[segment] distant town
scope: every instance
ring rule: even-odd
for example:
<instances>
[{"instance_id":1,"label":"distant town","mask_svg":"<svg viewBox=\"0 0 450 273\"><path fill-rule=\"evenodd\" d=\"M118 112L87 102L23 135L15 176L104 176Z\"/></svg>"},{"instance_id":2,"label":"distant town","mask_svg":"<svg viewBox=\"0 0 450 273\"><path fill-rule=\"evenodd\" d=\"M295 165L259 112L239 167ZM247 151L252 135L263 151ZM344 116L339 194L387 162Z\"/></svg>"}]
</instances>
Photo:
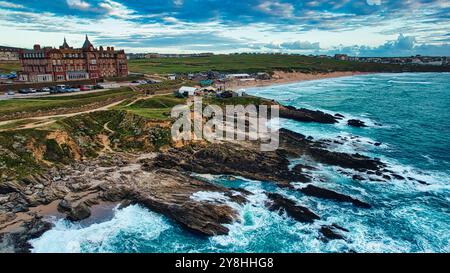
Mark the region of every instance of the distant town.
<instances>
[{"instance_id":1,"label":"distant town","mask_svg":"<svg viewBox=\"0 0 450 273\"><path fill-rule=\"evenodd\" d=\"M325 55L299 55L302 56L333 59L347 61L370 63L393 64L418 65L448 66L450 65L450 56L423 56L419 55L406 57L362 57L350 56L346 54L336 54L333 56ZM126 55L129 60L145 59L162 58L177 58L200 57L207 57L214 56L214 53L205 53L183 54L171 54L149 53L130 53ZM254 54L269 54L267 53L251 53ZM287 55L298 55L300 54L284 54ZM276 55L281 53L271 53ZM238 53L231 53L234 54L240 54Z\"/></svg>"}]
</instances>

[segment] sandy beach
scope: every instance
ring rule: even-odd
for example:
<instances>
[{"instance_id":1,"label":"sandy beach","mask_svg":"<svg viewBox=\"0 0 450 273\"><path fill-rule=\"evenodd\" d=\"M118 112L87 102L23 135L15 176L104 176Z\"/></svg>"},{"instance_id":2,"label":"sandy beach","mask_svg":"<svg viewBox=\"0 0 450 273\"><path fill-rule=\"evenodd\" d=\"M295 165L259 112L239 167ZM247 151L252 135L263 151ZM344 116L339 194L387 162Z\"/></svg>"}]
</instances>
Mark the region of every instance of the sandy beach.
<instances>
[{"instance_id":1,"label":"sandy beach","mask_svg":"<svg viewBox=\"0 0 450 273\"><path fill-rule=\"evenodd\" d=\"M242 88L258 87L298 82L331 78L345 77L349 76L369 74L364 72L342 72L320 73L311 73L293 72L289 72L275 71L271 80L247 80L249 81L236 80L229 82L227 82L226 87L230 89L236 90Z\"/></svg>"}]
</instances>

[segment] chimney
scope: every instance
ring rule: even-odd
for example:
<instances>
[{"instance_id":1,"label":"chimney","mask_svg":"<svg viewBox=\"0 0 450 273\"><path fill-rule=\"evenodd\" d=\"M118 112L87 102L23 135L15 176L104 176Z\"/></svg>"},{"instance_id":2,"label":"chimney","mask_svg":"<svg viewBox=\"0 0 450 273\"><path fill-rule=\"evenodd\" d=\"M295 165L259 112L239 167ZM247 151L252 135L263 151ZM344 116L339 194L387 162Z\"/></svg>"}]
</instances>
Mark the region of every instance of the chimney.
<instances>
[{"instance_id":1,"label":"chimney","mask_svg":"<svg viewBox=\"0 0 450 273\"><path fill-rule=\"evenodd\" d=\"M41 48L39 44L35 44L33 48L35 50L40 50Z\"/></svg>"}]
</instances>

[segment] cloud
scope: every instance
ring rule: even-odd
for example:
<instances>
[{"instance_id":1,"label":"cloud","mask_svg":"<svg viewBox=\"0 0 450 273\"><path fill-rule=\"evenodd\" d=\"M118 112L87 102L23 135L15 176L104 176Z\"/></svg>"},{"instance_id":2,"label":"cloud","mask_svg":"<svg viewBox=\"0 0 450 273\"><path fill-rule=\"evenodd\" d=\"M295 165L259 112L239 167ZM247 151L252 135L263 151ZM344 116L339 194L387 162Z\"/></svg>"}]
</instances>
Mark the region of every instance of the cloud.
<instances>
[{"instance_id":1,"label":"cloud","mask_svg":"<svg viewBox=\"0 0 450 273\"><path fill-rule=\"evenodd\" d=\"M106 10L107 14L111 16L115 16L121 18L129 18L134 12L122 4L111 0L104 0L104 2L100 3L99 6L104 9Z\"/></svg>"},{"instance_id":2,"label":"cloud","mask_svg":"<svg viewBox=\"0 0 450 273\"><path fill-rule=\"evenodd\" d=\"M297 51L317 51L321 49L320 47L320 43L316 42L312 43L308 41L293 41L291 42L284 42L280 43L274 42L267 44L261 46L261 48L265 48L278 50Z\"/></svg>"},{"instance_id":3,"label":"cloud","mask_svg":"<svg viewBox=\"0 0 450 273\"><path fill-rule=\"evenodd\" d=\"M286 3L282 3L274 1L265 1L258 5L257 8L258 10L262 11L262 12L273 16L286 17L286 18L293 17L294 11L294 7L292 4Z\"/></svg>"},{"instance_id":4,"label":"cloud","mask_svg":"<svg viewBox=\"0 0 450 273\"><path fill-rule=\"evenodd\" d=\"M70 8L82 10L87 10L91 8L91 5L88 3L84 1L80 0L66 0L67 4Z\"/></svg>"},{"instance_id":5,"label":"cloud","mask_svg":"<svg viewBox=\"0 0 450 273\"><path fill-rule=\"evenodd\" d=\"M28 47L36 42L72 34L81 36L88 31L93 38L100 37L120 40L124 36L123 46L137 50L144 50L146 43L126 38L134 34L150 39L154 37L171 45L172 50L201 50L205 47L217 52L228 51L243 51L247 50L320 53L322 52L343 51L360 54L407 54L417 52L441 52L446 49L450 39L448 35L450 27L450 5L448 0L410 0L404 1L382 0L335 0L331 1L313 0L248 0L244 1L226 0L147 0L143 1L131 0L32 0L8 1L0 0L0 35L8 38L8 43L23 47ZM176 43L176 39L162 39L165 35L169 37L179 37L183 42ZM202 33L201 37L205 38L203 42L196 40L195 33ZM187 38L179 34L188 34L195 43L189 43ZM392 36L400 33L405 34L393 41ZM205 33L210 33L215 39L206 39ZM162 51L166 48L161 44Z\"/></svg>"},{"instance_id":6,"label":"cloud","mask_svg":"<svg viewBox=\"0 0 450 273\"><path fill-rule=\"evenodd\" d=\"M400 34L396 40L388 41L381 45L376 47L366 46L358 46L358 45L342 47L338 47L329 51L329 53L343 53L355 56L380 57L384 56L393 57L420 55L437 56L450 56L450 43L437 44L418 43L416 38L413 36L407 36Z\"/></svg>"},{"instance_id":7,"label":"cloud","mask_svg":"<svg viewBox=\"0 0 450 273\"><path fill-rule=\"evenodd\" d=\"M9 2L5 1L0 1L0 8L6 8L21 9L25 7L22 5Z\"/></svg>"},{"instance_id":8,"label":"cloud","mask_svg":"<svg viewBox=\"0 0 450 273\"><path fill-rule=\"evenodd\" d=\"M367 4L371 6L378 5L378 6L382 4L382 1L380 0L367 0Z\"/></svg>"}]
</instances>

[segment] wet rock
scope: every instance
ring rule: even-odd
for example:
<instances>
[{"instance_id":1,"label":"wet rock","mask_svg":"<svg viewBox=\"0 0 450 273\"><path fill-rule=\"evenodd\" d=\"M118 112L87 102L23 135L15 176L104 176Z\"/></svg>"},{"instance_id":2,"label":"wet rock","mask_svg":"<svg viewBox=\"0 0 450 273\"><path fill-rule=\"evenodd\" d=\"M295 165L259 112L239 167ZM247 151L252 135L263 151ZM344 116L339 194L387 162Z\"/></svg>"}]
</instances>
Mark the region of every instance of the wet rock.
<instances>
[{"instance_id":1,"label":"wet rock","mask_svg":"<svg viewBox=\"0 0 450 273\"><path fill-rule=\"evenodd\" d=\"M322 235L322 241L327 242L331 240L345 240L345 237L336 230L339 228L335 228L337 227L333 225L331 226L322 226L319 231ZM342 230L344 229L339 229Z\"/></svg>"},{"instance_id":2,"label":"wet rock","mask_svg":"<svg viewBox=\"0 0 450 273\"><path fill-rule=\"evenodd\" d=\"M307 187L299 189L299 191L306 195L324 199L333 200L339 202L344 202L351 203L356 206L362 208L372 208L369 204L349 196L335 192L331 190L326 189L317 187L312 185L308 185Z\"/></svg>"},{"instance_id":3,"label":"wet rock","mask_svg":"<svg viewBox=\"0 0 450 273\"><path fill-rule=\"evenodd\" d=\"M309 148L308 153L315 159L320 162L331 165L339 166L345 168L349 168L362 171L371 170L378 170L386 165L380 161L376 159L372 159L368 157L362 155L356 154L352 155L344 153L335 152L317 148Z\"/></svg>"},{"instance_id":4,"label":"wet rock","mask_svg":"<svg viewBox=\"0 0 450 273\"><path fill-rule=\"evenodd\" d=\"M363 181L366 179L360 175L353 175L352 178L354 180Z\"/></svg>"},{"instance_id":5,"label":"wet rock","mask_svg":"<svg viewBox=\"0 0 450 273\"><path fill-rule=\"evenodd\" d=\"M406 179L402 176L397 174L392 174L392 177L398 180L404 180Z\"/></svg>"},{"instance_id":6,"label":"wet rock","mask_svg":"<svg viewBox=\"0 0 450 273\"><path fill-rule=\"evenodd\" d=\"M294 120L302 122L314 122L328 124L333 124L338 122L338 117L325 113L321 111L317 111L309 110L304 108L298 109L294 107L290 106L280 107L280 111L279 113L281 118L285 118Z\"/></svg>"},{"instance_id":7,"label":"wet rock","mask_svg":"<svg viewBox=\"0 0 450 273\"><path fill-rule=\"evenodd\" d=\"M289 216L300 222L311 223L315 221L320 219L320 217L314 213L309 210L308 208L298 205L294 201L290 200L279 194L275 193L267 193L268 198L270 200L267 205L270 211L278 211L281 213L285 212Z\"/></svg>"},{"instance_id":8,"label":"wet rock","mask_svg":"<svg viewBox=\"0 0 450 273\"><path fill-rule=\"evenodd\" d=\"M360 120L352 119L351 120L347 120L349 121L347 122L349 126L360 128L365 127L367 127L366 123Z\"/></svg>"},{"instance_id":9,"label":"wet rock","mask_svg":"<svg viewBox=\"0 0 450 273\"><path fill-rule=\"evenodd\" d=\"M345 117L341 114L338 113L334 115L336 117L340 119L343 119Z\"/></svg>"}]
</instances>

